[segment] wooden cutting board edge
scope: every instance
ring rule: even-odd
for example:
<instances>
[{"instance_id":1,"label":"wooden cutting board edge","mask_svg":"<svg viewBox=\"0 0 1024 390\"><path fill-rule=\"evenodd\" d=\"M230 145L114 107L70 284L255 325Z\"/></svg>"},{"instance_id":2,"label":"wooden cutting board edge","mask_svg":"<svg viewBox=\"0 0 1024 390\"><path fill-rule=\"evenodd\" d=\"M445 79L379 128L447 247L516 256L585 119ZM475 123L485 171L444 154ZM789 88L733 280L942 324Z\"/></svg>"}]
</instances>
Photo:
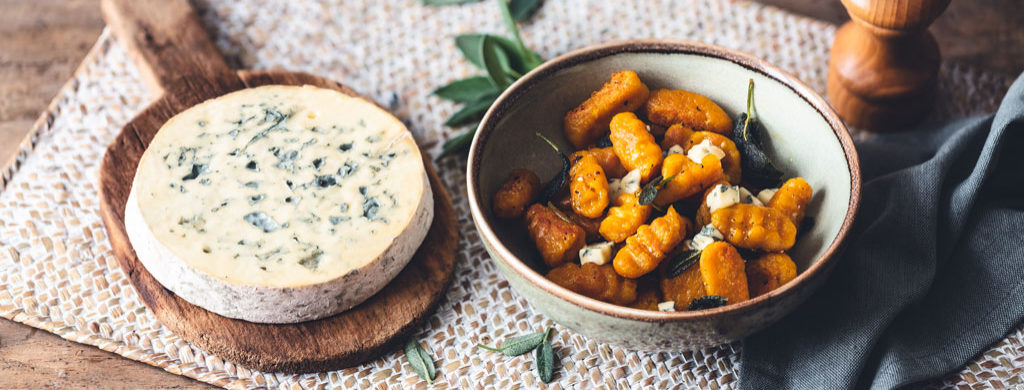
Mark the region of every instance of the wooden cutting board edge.
<instances>
[{"instance_id":1,"label":"wooden cutting board edge","mask_svg":"<svg viewBox=\"0 0 1024 390\"><path fill-rule=\"evenodd\" d=\"M457 220L450 196L426 155L424 161L434 194L435 217L427 236L408 266L378 294L353 309L325 319L296 324L257 324L220 316L188 303L160 285L142 266L128 240L124 225L123 211L139 159L152 137L166 119L188 107L176 107L176 100L161 98L142 112L125 127L108 148L99 171L101 215L118 262L143 302L160 322L189 342L226 360L261 371L300 373L327 371L357 365L392 350L434 311L452 281L458 241ZM335 89L350 95L360 96L340 84L308 74L277 71L241 71L237 73L247 88L263 85L311 85Z\"/></svg>"}]
</instances>

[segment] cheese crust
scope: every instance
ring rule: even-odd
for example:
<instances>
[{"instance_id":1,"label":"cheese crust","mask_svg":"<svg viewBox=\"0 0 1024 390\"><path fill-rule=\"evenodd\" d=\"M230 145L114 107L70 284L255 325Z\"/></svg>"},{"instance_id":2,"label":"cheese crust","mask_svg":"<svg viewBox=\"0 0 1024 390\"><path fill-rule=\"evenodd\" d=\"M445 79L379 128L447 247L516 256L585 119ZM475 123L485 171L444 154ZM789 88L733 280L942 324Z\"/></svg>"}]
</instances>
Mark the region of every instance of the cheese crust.
<instances>
[{"instance_id":1,"label":"cheese crust","mask_svg":"<svg viewBox=\"0 0 1024 390\"><path fill-rule=\"evenodd\" d=\"M129 238L141 262L160 283L189 302L226 317L266 323L291 323L326 317L355 306L379 291L404 268L424 239L433 218L433 199L419 149L408 130L398 119L370 102L332 90L306 86L266 86L238 91L199 104L171 118L154 137L140 161L124 213Z\"/></svg>"}]
</instances>

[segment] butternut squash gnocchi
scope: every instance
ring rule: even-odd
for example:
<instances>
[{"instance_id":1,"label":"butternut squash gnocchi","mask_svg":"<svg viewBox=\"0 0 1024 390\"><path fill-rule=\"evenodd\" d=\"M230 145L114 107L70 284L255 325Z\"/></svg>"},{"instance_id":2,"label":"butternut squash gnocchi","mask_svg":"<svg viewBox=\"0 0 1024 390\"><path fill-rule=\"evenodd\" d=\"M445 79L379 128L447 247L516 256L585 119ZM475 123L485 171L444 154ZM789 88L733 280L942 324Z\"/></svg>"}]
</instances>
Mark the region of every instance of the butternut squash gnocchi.
<instances>
[{"instance_id":1,"label":"butternut squash gnocchi","mask_svg":"<svg viewBox=\"0 0 1024 390\"><path fill-rule=\"evenodd\" d=\"M563 170L543 186L536 174L526 169L515 169L493 197L493 213L503 219L522 219L553 282L582 295L618 305L647 310L680 311L741 302L777 289L797 277L797 265L786 252L793 247L813 196L812 186L800 176L776 181L782 175L761 149L761 125L748 120L753 86L748 90L748 112L733 120L721 107L706 97L690 91L663 89L650 91L635 72L626 70L611 74L611 80L563 118L563 133L575 150L558 152L563 160ZM744 170L749 170L751 177L743 178Z\"/></svg>"}]
</instances>

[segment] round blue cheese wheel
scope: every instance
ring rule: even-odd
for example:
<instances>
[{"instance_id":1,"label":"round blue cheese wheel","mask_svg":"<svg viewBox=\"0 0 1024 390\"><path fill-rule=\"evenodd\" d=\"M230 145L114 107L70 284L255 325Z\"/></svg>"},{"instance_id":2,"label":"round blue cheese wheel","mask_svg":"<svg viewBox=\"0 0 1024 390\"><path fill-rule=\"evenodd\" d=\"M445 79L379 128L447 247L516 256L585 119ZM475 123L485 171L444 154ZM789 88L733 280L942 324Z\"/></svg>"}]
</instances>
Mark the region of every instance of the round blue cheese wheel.
<instances>
[{"instance_id":1,"label":"round blue cheese wheel","mask_svg":"<svg viewBox=\"0 0 1024 390\"><path fill-rule=\"evenodd\" d=\"M308 86L265 86L238 91L201 103L171 118L157 133L140 160L125 213L130 241L144 266L160 283L187 301L224 316L257 322L283 323L304 321L328 316L355 306L381 289L406 265L425 237L433 217L433 200L420 151L405 124L373 103L332 90Z\"/></svg>"}]
</instances>

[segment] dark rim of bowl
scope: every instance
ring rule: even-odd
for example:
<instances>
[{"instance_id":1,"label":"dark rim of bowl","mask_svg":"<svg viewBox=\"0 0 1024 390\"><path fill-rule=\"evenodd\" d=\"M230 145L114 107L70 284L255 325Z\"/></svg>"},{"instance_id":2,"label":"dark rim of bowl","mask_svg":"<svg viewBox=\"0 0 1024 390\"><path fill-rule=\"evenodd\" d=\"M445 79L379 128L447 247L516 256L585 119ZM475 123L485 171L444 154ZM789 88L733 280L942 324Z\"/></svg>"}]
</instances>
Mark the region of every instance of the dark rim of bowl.
<instances>
[{"instance_id":1,"label":"dark rim of bowl","mask_svg":"<svg viewBox=\"0 0 1024 390\"><path fill-rule=\"evenodd\" d=\"M581 308L618 318L648 322L658 322L702 319L727 313L736 314L752 310L764 302L775 301L795 291L799 285L829 268L829 262L840 248L853 223L860 199L861 178L858 157L848 130L830 105L820 96L798 79L776 67L751 56L712 45L680 40L634 40L608 43L579 49L556 57L523 76L503 92L482 118L470 148L467 169L467 190L472 217L481 236L514 271L546 292ZM841 144L849 169L851 179L849 204L843 223L824 253L807 269L797 275L795 279L768 293L740 303L699 311L659 312L631 308L601 301L579 294L556 284L534 270L513 254L498 238L485 219L480 205L476 180L479 170L482 149L499 119L504 116L523 94L561 70L602 58L624 53L650 53L698 55L726 60L779 82L792 90L818 112L828 123Z\"/></svg>"}]
</instances>

